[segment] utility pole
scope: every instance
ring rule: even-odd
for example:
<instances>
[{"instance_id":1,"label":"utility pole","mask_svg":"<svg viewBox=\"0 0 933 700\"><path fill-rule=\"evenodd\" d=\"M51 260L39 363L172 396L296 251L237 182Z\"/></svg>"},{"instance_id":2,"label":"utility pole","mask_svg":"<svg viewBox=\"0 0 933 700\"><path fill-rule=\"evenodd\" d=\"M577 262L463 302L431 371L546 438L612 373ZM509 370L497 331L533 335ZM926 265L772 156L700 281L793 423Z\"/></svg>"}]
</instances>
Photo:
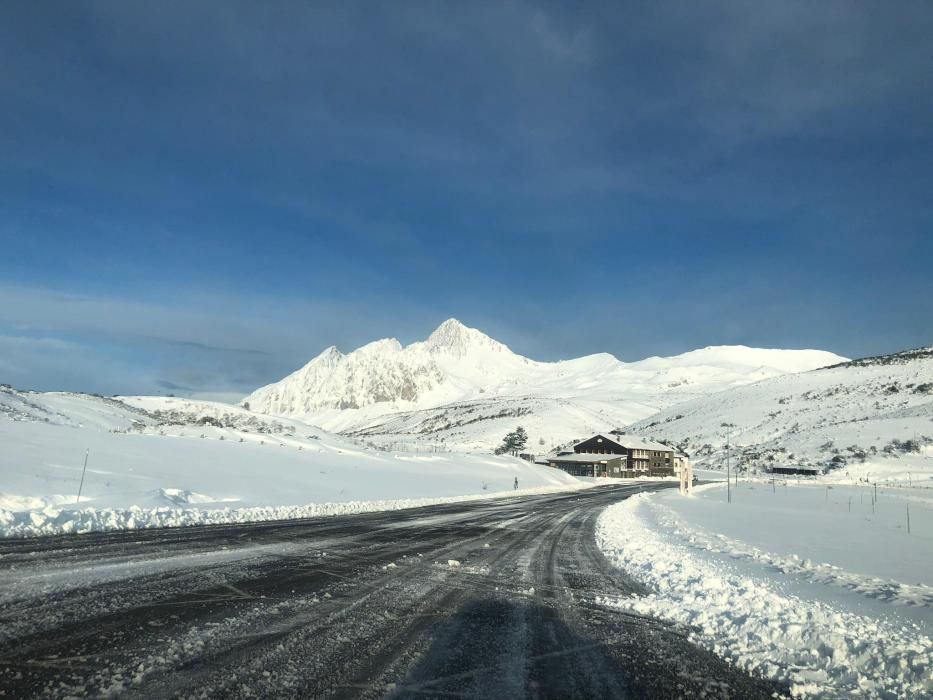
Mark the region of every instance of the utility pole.
<instances>
[{"instance_id":1,"label":"utility pole","mask_svg":"<svg viewBox=\"0 0 933 700\"><path fill-rule=\"evenodd\" d=\"M726 447L727 455L727 502L731 504L731 477L730 473L731 461L731 450L730 446L731 438L731 427L727 431L727 443Z\"/></svg>"},{"instance_id":2,"label":"utility pole","mask_svg":"<svg viewBox=\"0 0 933 700\"><path fill-rule=\"evenodd\" d=\"M76 502L76 504L79 504L85 478L87 464L89 453L89 447L86 451L80 484Z\"/></svg>"}]
</instances>

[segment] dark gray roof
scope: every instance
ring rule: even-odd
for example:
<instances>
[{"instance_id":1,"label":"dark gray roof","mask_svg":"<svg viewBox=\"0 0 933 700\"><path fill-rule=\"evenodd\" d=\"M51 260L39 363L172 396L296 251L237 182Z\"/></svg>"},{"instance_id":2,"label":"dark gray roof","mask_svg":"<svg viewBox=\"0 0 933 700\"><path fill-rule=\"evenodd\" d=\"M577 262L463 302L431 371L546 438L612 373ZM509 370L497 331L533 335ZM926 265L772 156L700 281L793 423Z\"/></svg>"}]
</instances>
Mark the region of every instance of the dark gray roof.
<instances>
[{"instance_id":1,"label":"dark gray roof","mask_svg":"<svg viewBox=\"0 0 933 700\"><path fill-rule=\"evenodd\" d=\"M624 435L612 435L598 434L577 443L575 446L592 439L598 437L615 442L624 447L631 449L658 451L676 451L671 447L649 439L636 436Z\"/></svg>"}]
</instances>

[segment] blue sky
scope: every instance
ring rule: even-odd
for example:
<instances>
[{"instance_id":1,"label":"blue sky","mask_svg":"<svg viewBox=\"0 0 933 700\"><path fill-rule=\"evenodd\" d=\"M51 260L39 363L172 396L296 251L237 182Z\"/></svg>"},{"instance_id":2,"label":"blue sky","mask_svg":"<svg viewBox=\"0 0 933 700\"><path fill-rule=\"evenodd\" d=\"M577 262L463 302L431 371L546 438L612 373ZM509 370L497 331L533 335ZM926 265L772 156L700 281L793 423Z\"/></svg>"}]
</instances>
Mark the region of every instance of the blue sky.
<instances>
[{"instance_id":1,"label":"blue sky","mask_svg":"<svg viewBox=\"0 0 933 700\"><path fill-rule=\"evenodd\" d=\"M345 350L381 336L420 339L451 315L540 360L606 351L628 360L716 344L823 348L853 357L933 343L933 12L929 2L490 3L100 2L0 4L0 381L31 388L114 392L242 393L284 375L332 343Z\"/></svg>"}]
</instances>

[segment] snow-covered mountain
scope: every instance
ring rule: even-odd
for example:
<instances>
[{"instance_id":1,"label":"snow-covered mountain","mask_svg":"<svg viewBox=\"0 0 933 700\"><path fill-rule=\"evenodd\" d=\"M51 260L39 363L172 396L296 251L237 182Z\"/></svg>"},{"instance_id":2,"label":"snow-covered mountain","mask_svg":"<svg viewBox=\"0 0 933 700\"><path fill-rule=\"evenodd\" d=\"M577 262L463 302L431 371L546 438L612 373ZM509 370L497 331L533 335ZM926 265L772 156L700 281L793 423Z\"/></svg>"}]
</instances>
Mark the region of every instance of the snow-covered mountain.
<instances>
[{"instance_id":1,"label":"snow-covered mountain","mask_svg":"<svg viewBox=\"0 0 933 700\"><path fill-rule=\"evenodd\" d=\"M374 341L345 356L335 347L328 348L302 368L277 383L259 389L245 400L253 409L272 414L315 416L328 409L360 409L375 404L385 404L397 408L426 407L464 398L488 386L502 384L515 377L528 376L536 364L513 353L504 345L454 320L448 320L426 340L403 347L395 338Z\"/></svg>"},{"instance_id":2,"label":"snow-covered mountain","mask_svg":"<svg viewBox=\"0 0 933 700\"><path fill-rule=\"evenodd\" d=\"M280 381L257 390L243 401L254 411L300 419L329 429L363 437L380 444L442 444L451 449L488 450L520 419L538 447L551 446L587 433L611 429L653 414L666 407L710 393L793 372L800 372L846 360L832 353L814 350L777 350L730 346L709 347L668 358L653 357L627 364L606 353L558 362L538 362L514 353L507 346L451 318L439 326L427 339L403 347L396 339L377 340L345 355L332 346L301 368Z\"/></svg>"},{"instance_id":3,"label":"snow-covered mountain","mask_svg":"<svg viewBox=\"0 0 933 700\"><path fill-rule=\"evenodd\" d=\"M920 472L933 474L933 347L856 360L809 372L782 376L678 404L628 427L627 431L676 443L712 467L724 466L726 441L730 438L732 463L754 469L776 464L807 464L860 472L884 473L907 480L909 471L915 480Z\"/></svg>"}]
</instances>

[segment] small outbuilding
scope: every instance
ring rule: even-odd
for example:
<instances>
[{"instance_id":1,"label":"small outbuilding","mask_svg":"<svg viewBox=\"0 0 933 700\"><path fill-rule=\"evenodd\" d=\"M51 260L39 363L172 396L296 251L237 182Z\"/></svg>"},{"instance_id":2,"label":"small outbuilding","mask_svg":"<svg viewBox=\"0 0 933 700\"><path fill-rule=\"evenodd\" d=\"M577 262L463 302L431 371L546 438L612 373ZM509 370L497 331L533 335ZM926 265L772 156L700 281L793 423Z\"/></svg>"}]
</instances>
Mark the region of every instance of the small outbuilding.
<instances>
[{"instance_id":1,"label":"small outbuilding","mask_svg":"<svg viewBox=\"0 0 933 700\"><path fill-rule=\"evenodd\" d=\"M820 467L808 466L790 465L792 466L773 466L768 469L769 473L776 474L787 475L817 476L823 474L823 471Z\"/></svg>"}]
</instances>

